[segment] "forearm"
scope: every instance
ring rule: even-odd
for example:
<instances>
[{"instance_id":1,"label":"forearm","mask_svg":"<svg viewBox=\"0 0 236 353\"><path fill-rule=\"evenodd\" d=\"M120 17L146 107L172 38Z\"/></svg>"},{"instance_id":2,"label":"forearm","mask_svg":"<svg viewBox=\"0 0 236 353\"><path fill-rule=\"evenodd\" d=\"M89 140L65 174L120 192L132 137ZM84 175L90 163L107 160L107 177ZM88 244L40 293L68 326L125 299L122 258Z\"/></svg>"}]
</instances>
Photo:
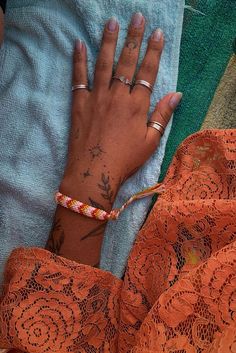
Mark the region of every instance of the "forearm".
<instances>
[{"instance_id":1,"label":"forearm","mask_svg":"<svg viewBox=\"0 0 236 353\"><path fill-rule=\"evenodd\" d=\"M100 257L100 253L106 222L101 221L86 217L58 205L56 210L53 227L50 233L46 248L56 254L73 260L81 263L94 266L98 266ZM80 168L80 172L72 176L66 175L63 180L60 186L60 192L75 199L95 207L110 211L119 185L119 180L111 172L103 162L101 166Z\"/></svg>"}]
</instances>

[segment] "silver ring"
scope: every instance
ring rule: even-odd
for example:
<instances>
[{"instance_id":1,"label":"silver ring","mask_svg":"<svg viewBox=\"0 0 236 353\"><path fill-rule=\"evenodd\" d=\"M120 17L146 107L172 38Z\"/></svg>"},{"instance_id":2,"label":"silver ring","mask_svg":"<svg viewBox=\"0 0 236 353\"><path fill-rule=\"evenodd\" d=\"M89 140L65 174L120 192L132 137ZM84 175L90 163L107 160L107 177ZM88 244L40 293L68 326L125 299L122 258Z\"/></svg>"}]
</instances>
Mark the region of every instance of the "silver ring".
<instances>
[{"instance_id":1,"label":"silver ring","mask_svg":"<svg viewBox=\"0 0 236 353\"><path fill-rule=\"evenodd\" d=\"M155 121L148 122L148 127L151 127L155 129L159 132L160 132L161 136L163 136L165 130L164 126L160 123Z\"/></svg>"},{"instance_id":2,"label":"silver ring","mask_svg":"<svg viewBox=\"0 0 236 353\"><path fill-rule=\"evenodd\" d=\"M127 78L124 76L113 76L112 79L114 79L118 80L126 85L132 86L132 81L131 81Z\"/></svg>"},{"instance_id":3,"label":"silver ring","mask_svg":"<svg viewBox=\"0 0 236 353\"><path fill-rule=\"evenodd\" d=\"M160 126L163 130L164 132L165 130L165 128L160 122L154 121L151 122L154 123Z\"/></svg>"},{"instance_id":4,"label":"silver ring","mask_svg":"<svg viewBox=\"0 0 236 353\"><path fill-rule=\"evenodd\" d=\"M140 85L144 86L150 90L152 94L153 90L153 86L148 82L144 80L136 80L134 84L134 86L136 85Z\"/></svg>"},{"instance_id":5,"label":"silver ring","mask_svg":"<svg viewBox=\"0 0 236 353\"><path fill-rule=\"evenodd\" d=\"M88 85L83 84L79 84L77 85L73 85L72 87L72 91L74 91L80 89L84 89L88 90L89 89Z\"/></svg>"}]
</instances>

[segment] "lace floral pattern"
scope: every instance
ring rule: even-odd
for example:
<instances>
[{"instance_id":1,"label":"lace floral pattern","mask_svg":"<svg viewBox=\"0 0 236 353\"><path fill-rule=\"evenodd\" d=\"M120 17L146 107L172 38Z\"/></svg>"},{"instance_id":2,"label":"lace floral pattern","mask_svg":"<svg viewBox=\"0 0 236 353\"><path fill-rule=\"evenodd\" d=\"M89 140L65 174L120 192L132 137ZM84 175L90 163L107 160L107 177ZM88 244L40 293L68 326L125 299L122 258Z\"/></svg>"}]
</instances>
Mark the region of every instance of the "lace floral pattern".
<instances>
[{"instance_id":1,"label":"lace floral pattern","mask_svg":"<svg viewBox=\"0 0 236 353\"><path fill-rule=\"evenodd\" d=\"M119 280L109 273L64 259L41 249L17 249L11 255L6 266L4 290L0 304L0 348L13 348L19 351L33 353L55 352L110 353L216 353L236 352L236 181L236 130L207 130L190 136L179 148L165 179L166 192L160 196L147 221L138 236L130 255L124 281Z\"/></svg>"}]
</instances>

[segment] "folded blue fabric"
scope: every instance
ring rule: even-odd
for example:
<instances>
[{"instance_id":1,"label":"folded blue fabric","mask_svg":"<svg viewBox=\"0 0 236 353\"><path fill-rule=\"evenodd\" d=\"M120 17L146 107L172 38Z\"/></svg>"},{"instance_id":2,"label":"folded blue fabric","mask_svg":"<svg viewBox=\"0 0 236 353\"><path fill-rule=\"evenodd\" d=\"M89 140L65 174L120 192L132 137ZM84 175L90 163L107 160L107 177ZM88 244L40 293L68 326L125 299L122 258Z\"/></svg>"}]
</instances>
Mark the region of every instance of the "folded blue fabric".
<instances>
[{"instance_id":1,"label":"folded blue fabric","mask_svg":"<svg viewBox=\"0 0 236 353\"><path fill-rule=\"evenodd\" d=\"M166 47L162 60L158 86L156 86L152 100L152 108L159 97L176 87L179 47L181 32L184 0L135 1L123 0L49 0L10 0L8 4L6 15L5 42L0 51L0 117L1 121L0 136L1 143L0 160L0 277L3 270L3 265L11 250L19 246L45 246L55 209L53 197L61 179L65 163L70 122L72 55L75 41L78 37L86 42L88 49L90 79L92 79L95 60L98 53L104 22L114 14L120 22L120 35L116 57L116 61L123 44L131 14L140 10L147 18L147 28L142 52L143 56L147 38L156 27L163 28L166 38ZM149 204L148 200L139 202L124 213L119 221L109 225L103 249L101 264L103 268L111 270L118 275L122 273L128 253L138 230L143 221ZM116 205L120 204L131 194L157 181L166 141L170 126L162 140L159 150L139 173L124 185L119 194Z\"/></svg>"}]
</instances>

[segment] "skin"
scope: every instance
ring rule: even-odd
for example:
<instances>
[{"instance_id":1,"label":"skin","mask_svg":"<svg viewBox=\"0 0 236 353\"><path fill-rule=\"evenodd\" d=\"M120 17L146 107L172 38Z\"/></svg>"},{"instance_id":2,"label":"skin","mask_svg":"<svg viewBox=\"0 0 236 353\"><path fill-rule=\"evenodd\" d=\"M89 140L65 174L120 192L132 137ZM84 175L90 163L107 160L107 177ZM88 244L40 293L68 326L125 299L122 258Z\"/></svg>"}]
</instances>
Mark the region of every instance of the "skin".
<instances>
[{"instance_id":1,"label":"skin","mask_svg":"<svg viewBox=\"0 0 236 353\"><path fill-rule=\"evenodd\" d=\"M161 134L156 130L147 126L147 115L150 105L150 91L145 87L137 84L133 89L117 80L111 81L114 56L119 30L119 25L113 33L108 28L108 24L106 24L101 45L101 49L97 61L92 91L82 90L73 91L72 115L67 164L59 190L64 194L88 204L110 211L118 190L122 183L150 158L159 145ZM99 265L101 246L106 223L79 215L58 205L56 210L54 222L46 247L49 250L70 259L97 267ZM143 18L141 27L137 28L131 23L129 28L126 42L117 65L115 74L119 76L123 75L131 80L135 74L140 48L145 27L145 19ZM164 36L158 42L150 37L146 54L135 79L143 79L154 85L156 79L162 50L164 45ZM73 84L87 84L87 56L85 44L75 47L74 56L74 63ZM157 121L166 126L170 119L175 107L169 103L175 93L168 93L156 106L151 119ZM178 93L176 97L180 100Z\"/></svg>"}]
</instances>

